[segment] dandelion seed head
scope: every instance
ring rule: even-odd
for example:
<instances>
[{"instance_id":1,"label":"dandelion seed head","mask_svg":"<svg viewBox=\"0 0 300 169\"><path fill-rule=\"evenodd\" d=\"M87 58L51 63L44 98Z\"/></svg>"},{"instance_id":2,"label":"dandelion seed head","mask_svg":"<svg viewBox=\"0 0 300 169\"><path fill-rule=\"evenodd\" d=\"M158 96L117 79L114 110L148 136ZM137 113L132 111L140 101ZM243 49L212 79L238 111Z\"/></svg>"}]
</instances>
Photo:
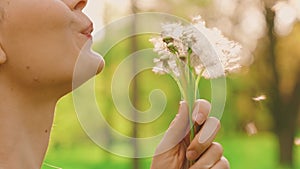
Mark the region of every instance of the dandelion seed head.
<instances>
[{"instance_id":1,"label":"dandelion seed head","mask_svg":"<svg viewBox=\"0 0 300 169\"><path fill-rule=\"evenodd\" d=\"M162 24L162 30L161 37L153 38L149 40L154 44L154 51L159 54L159 60L154 60L157 68L153 71L160 73L165 72L170 72L176 76L180 76L179 62L183 62L194 69L195 73L200 76L210 79L220 77L232 72L239 70L240 66L240 59L241 45L238 43L230 40L223 36L222 32L216 28L207 28L204 20L202 20L201 16L197 16L192 19L193 24L185 26L180 23ZM188 58L190 62L186 62Z\"/></svg>"},{"instance_id":2,"label":"dandelion seed head","mask_svg":"<svg viewBox=\"0 0 300 169\"><path fill-rule=\"evenodd\" d=\"M240 68L240 57L241 45L236 42L228 40L226 37L224 37L220 30L216 28L208 28L205 26L205 22L201 20L201 17L197 17L193 28L188 28L193 30L193 36L197 43L193 43L192 48L196 53L201 60L205 68L203 76L206 78L217 78L225 75L228 73L234 72Z\"/></svg>"},{"instance_id":3,"label":"dandelion seed head","mask_svg":"<svg viewBox=\"0 0 300 169\"><path fill-rule=\"evenodd\" d=\"M184 28L184 26L180 23L172 23L170 24L163 24L162 27L162 36L165 37L171 37L177 40L181 38Z\"/></svg>"}]
</instances>

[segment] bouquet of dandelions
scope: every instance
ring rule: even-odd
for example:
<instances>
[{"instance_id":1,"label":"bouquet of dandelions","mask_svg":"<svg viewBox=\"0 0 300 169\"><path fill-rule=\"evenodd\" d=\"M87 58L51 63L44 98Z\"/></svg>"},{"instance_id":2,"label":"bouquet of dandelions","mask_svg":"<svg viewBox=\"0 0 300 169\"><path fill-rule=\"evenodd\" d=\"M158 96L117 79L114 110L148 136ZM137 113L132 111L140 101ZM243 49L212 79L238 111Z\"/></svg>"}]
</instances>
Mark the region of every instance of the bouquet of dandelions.
<instances>
[{"instance_id":1,"label":"bouquet of dandelions","mask_svg":"<svg viewBox=\"0 0 300 169\"><path fill-rule=\"evenodd\" d=\"M207 79L211 79L221 77L240 68L240 63L239 65L240 58L239 54L242 47L236 42L228 40L217 28L208 29L205 24L200 15L192 19L192 25L184 25L180 23L163 24L161 35L150 39L154 46L154 52L158 53L159 57L154 59L155 66L153 69L154 72L160 74L169 74L174 78L177 83L181 93L182 99L186 101L189 107L190 117L192 117L193 106L196 99L199 98L198 85L200 78L203 77ZM191 126L190 139L194 139L194 126L191 120Z\"/></svg>"}]
</instances>

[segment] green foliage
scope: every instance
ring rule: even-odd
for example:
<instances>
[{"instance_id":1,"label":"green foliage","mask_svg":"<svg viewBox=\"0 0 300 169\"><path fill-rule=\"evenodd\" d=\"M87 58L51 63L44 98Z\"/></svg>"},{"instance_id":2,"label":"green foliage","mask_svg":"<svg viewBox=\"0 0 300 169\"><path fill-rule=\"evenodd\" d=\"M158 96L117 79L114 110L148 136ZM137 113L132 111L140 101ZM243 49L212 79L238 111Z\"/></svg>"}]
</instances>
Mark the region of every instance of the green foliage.
<instances>
[{"instance_id":1,"label":"green foliage","mask_svg":"<svg viewBox=\"0 0 300 169\"><path fill-rule=\"evenodd\" d=\"M230 161L231 169L280 169L291 169L278 166L277 157L277 149L275 137L269 133L262 133L254 136L248 136L243 134L227 136L219 135L218 140L224 147L224 154L228 159ZM101 149L87 139L86 142L66 148L58 148L50 147L49 151L47 155L42 169L53 169L53 167L49 167L48 165L56 166L65 169L111 169L115 168L122 169L131 169L131 159L115 156ZM300 146L295 147L295 169L300 167ZM142 159L141 161L142 167L140 168L150 168L151 159Z\"/></svg>"}]
</instances>

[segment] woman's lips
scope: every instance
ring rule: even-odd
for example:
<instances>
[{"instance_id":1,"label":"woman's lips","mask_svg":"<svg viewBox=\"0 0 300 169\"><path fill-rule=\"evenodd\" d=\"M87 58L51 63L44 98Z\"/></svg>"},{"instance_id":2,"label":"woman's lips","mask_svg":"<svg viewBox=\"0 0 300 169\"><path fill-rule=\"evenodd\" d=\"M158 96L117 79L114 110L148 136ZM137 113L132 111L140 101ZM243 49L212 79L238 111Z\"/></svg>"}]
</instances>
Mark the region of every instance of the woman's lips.
<instances>
[{"instance_id":1,"label":"woman's lips","mask_svg":"<svg viewBox=\"0 0 300 169\"><path fill-rule=\"evenodd\" d=\"M82 34L89 38L92 38L91 32L92 33L94 29L93 27L93 24L92 23L80 33L82 33Z\"/></svg>"}]
</instances>

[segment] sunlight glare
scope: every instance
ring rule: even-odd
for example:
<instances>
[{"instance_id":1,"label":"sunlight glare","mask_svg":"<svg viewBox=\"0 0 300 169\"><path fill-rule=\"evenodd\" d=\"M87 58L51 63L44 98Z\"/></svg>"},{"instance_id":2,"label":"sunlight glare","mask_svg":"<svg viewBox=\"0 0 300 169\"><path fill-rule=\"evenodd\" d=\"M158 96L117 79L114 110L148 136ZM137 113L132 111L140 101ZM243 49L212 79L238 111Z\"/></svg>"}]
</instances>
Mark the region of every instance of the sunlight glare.
<instances>
[{"instance_id":1,"label":"sunlight glare","mask_svg":"<svg viewBox=\"0 0 300 169\"><path fill-rule=\"evenodd\" d=\"M296 146L300 146L300 138L299 137L294 139L294 143Z\"/></svg>"}]
</instances>

